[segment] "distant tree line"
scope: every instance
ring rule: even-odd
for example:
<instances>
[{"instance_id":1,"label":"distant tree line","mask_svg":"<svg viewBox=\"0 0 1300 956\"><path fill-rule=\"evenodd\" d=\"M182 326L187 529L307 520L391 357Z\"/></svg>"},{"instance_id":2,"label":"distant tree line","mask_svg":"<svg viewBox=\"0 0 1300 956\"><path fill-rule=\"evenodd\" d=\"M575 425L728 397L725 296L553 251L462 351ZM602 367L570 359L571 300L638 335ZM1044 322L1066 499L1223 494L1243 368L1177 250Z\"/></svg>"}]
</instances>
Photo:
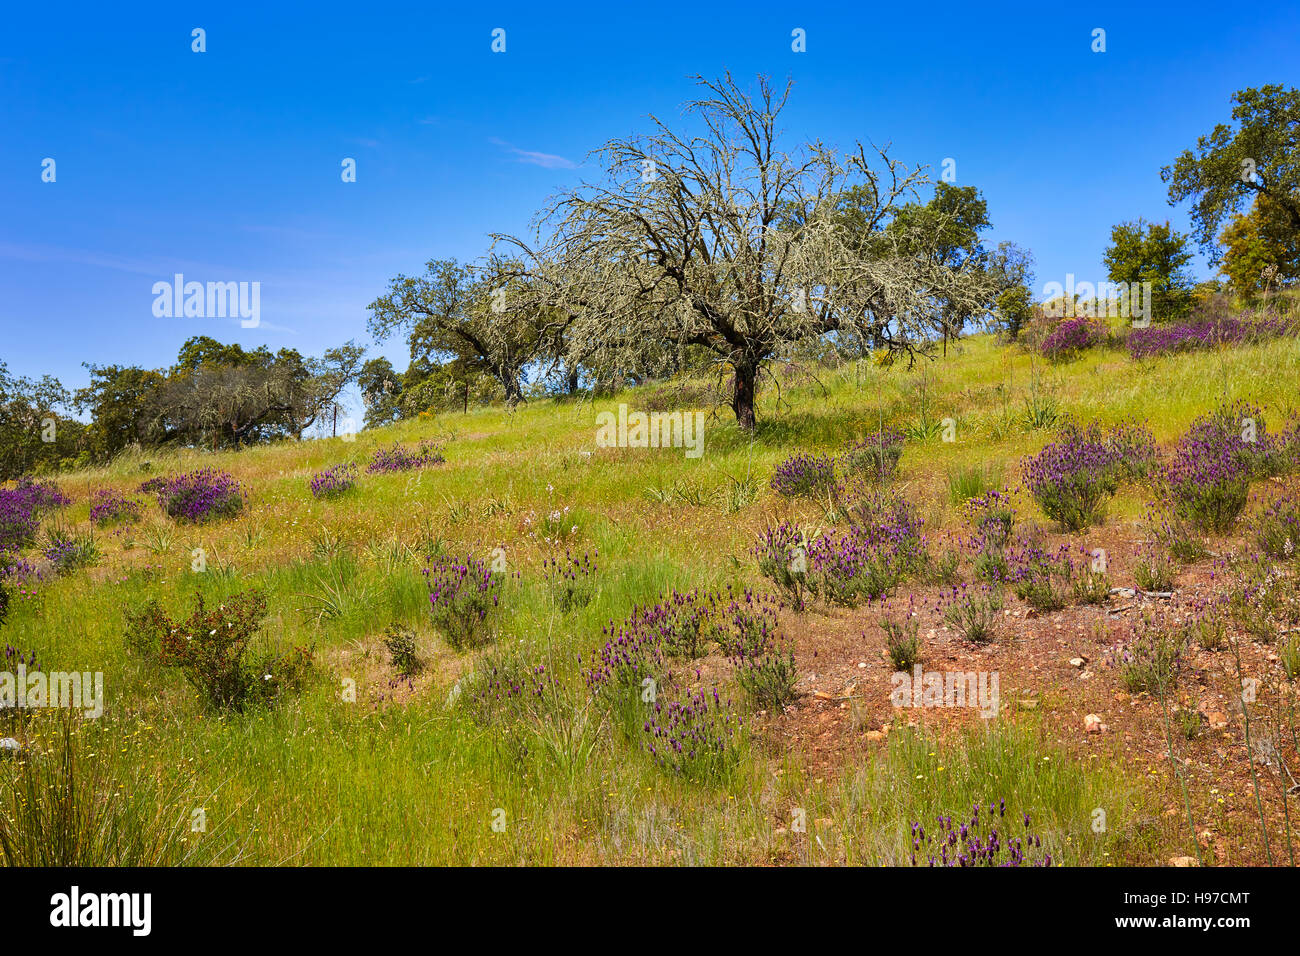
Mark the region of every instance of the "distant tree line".
<instances>
[{"instance_id":1,"label":"distant tree line","mask_svg":"<svg viewBox=\"0 0 1300 956\"><path fill-rule=\"evenodd\" d=\"M134 366L86 364L91 383L71 394L51 375L37 381L11 376L0 362L0 481L66 465L104 462L128 447L184 446L228 448L283 438L297 438L335 409L340 393L359 376L365 350L351 342L325 351L320 358L305 357L292 348L272 352L264 346L249 350L198 335L184 342L172 367L152 370ZM89 415L89 424L78 420L73 413Z\"/></svg>"}]
</instances>

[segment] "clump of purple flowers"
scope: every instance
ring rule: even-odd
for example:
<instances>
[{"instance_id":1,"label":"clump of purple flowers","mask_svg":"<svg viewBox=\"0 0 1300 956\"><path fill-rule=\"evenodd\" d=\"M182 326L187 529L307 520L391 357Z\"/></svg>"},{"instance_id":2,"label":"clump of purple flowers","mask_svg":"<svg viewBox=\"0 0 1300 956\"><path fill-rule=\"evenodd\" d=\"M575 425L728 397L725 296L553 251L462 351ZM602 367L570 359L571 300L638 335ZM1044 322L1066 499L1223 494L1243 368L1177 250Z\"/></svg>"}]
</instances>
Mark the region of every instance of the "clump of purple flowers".
<instances>
[{"instance_id":1,"label":"clump of purple flowers","mask_svg":"<svg viewBox=\"0 0 1300 956\"><path fill-rule=\"evenodd\" d=\"M991 490L985 495L969 499L965 506L967 516L974 528L975 533L968 543L974 554L973 561L975 573L981 578L987 581L997 582L1005 579L1008 573L1005 550L1011 538L1016 518L1016 512L1008 494Z\"/></svg>"},{"instance_id":2,"label":"clump of purple flowers","mask_svg":"<svg viewBox=\"0 0 1300 956\"><path fill-rule=\"evenodd\" d=\"M586 606L594 597L594 586L593 579L598 567L594 560L598 555L598 551L591 555L584 553L580 557L571 553L567 549L563 558L553 557L542 560L543 576L558 606L564 611Z\"/></svg>"},{"instance_id":3,"label":"clump of purple flowers","mask_svg":"<svg viewBox=\"0 0 1300 956\"><path fill-rule=\"evenodd\" d=\"M1104 341L1106 334L1105 328L1099 323L1085 317L1077 317L1064 320L1041 342L1040 351L1043 355L1053 361L1066 360Z\"/></svg>"},{"instance_id":4,"label":"clump of purple flowers","mask_svg":"<svg viewBox=\"0 0 1300 956\"><path fill-rule=\"evenodd\" d=\"M504 573L497 573L485 562L468 555L464 561L435 557L422 572L426 580L434 622L453 648L460 649L485 643L490 637L491 629L490 617L498 610Z\"/></svg>"},{"instance_id":5,"label":"clump of purple flowers","mask_svg":"<svg viewBox=\"0 0 1300 956\"><path fill-rule=\"evenodd\" d=\"M662 767L689 776L707 775L724 771L734 761L736 754L731 740L743 721L730 713L731 701L720 696L715 686L710 692L699 690L685 692L680 699L654 702L651 715L644 721L643 730L648 736L647 749L652 758Z\"/></svg>"},{"instance_id":6,"label":"clump of purple flowers","mask_svg":"<svg viewBox=\"0 0 1300 956\"><path fill-rule=\"evenodd\" d=\"M1260 552L1270 558L1290 561L1300 555L1300 501L1290 494L1284 494L1272 502L1250 520L1250 532Z\"/></svg>"},{"instance_id":7,"label":"clump of purple flowers","mask_svg":"<svg viewBox=\"0 0 1300 956\"><path fill-rule=\"evenodd\" d=\"M1153 326L1133 329L1128 336L1128 349L1133 360L1174 353L1207 350L1226 345L1234 345L1292 334L1295 330L1294 320L1276 316L1229 315L1220 303L1219 310L1211 314L1203 314L1183 323Z\"/></svg>"},{"instance_id":8,"label":"clump of purple flowers","mask_svg":"<svg viewBox=\"0 0 1300 956\"><path fill-rule=\"evenodd\" d=\"M1056 441L1045 446L1038 455L1028 457L1022 464L1022 475L1027 487L1045 514L1068 530L1078 531L1101 519L1107 501L1117 490L1121 473L1121 453L1108 442L1100 427L1095 422L1084 429L1069 423L1059 433Z\"/></svg>"},{"instance_id":9,"label":"clump of purple flowers","mask_svg":"<svg viewBox=\"0 0 1300 956\"><path fill-rule=\"evenodd\" d=\"M914 822L911 828L912 850L909 860L913 866L918 866L918 854L924 854L929 866L952 867L977 867L1052 866L1051 854L1047 853L1036 859L1025 852L1042 851L1042 838L1032 832L1029 814L1023 816L1024 835L1014 836L1007 831L1005 799L1001 799L996 807L990 802L985 816L979 804L973 805L969 821L955 824L951 816L939 815L937 831L931 836L921 822Z\"/></svg>"},{"instance_id":10,"label":"clump of purple flowers","mask_svg":"<svg viewBox=\"0 0 1300 956\"><path fill-rule=\"evenodd\" d=\"M422 441L414 452L400 445L376 449L370 463L367 467L367 473L393 473L421 468L446 462L437 444L427 441Z\"/></svg>"},{"instance_id":11,"label":"clump of purple flowers","mask_svg":"<svg viewBox=\"0 0 1300 956\"><path fill-rule=\"evenodd\" d=\"M199 523L235 516L244 508L246 497L239 482L227 472L206 468L189 473L167 478L158 477L145 482L138 488L141 492L154 494L163 512L175 520Z\"/></svg>"},{"instance_id":12,"label":"clump of purple flowers","mask_svg":"<svg viewBox=\"0 0 1300 956\"><path fill-rule=\"evenodd\" d=\"M111 489L98 489L92 496L89 517L91 522L101 527L121 522L132 523L140 519L141 510L139 502Z\"/></svg>"},{"instance_id":13,"label":"clump of purple flowers","mask_svg":"<svg viewBox=\"0 0 1300 956\"><path fill-rule=\"evenodd\" d=\"M93 564L98 559L98 550L92 537L69 534L60 530L51 530L49 534L47 545L42 549L43 555L50 563L56 574L67 574L79 568Z\"/></svg>"},{"instance_id":14,"label":"clump of purple flowers","mask_svg":"<svg viewBox=\"0 0 1300 956\"><path fill-rule=\"evenodd\" d=\"M857 488L848 496L841 487L834 491L838 509L850 524L845 532L828 531L803 545L802 535L787 524L768 531L756 548L761 570L796 597L796 609L802 606L802 587L832 604L852 606L886 597L904 577L924 571L929 562L921 519L902 496L884 488ZM779 563L785 560L785 571Z\"/></svg>"},{"instance_id":15,"label":"clump of purple flowers","mask_svg":"<svg viewBox=\"0 0 1300 956\"><path fill-rule=\"evenodd\" d=\"M28 476L23 476L12 489L0 489L0 551L17 551L33 542L42 517L49 512L67 505L70 501L53 482L39 482Z\"/></svg>"},{"instance_id":16,"label":"clump of purple flowers","mask_svg":"<svg viewBox=\"0 0 1300 956\"><path fill-rule=\"evenodd\" d=\"M785 460L777 469L770 482L771 488L787 498L802 497L811 497L831 488L834 483L834 459L828 456L807 455L800 453Z\"/></svg>"},{"instance_id":17,"label":"clump of purple flowers","mask_svg":"<svg viewBox=\"0 0 1300 956\"><path fill-rule=\"evenodd\" d=\"M1258 409L1244 402L1223 406L1196 420L1178 443L1171 459L1159 474L1159 484L1173 504L1174 512L1205 533L1222 534L1231 529L1246 505L1253 473L1266 467L1269 454L1269 441Z\"/></svg>"},{"instance_id":18,"label":"clump of purple flowers","mask_svg":"<svg viewBox=\"0 0 1300 956\"><path fill-rule=\"evenodd\" d=\"M313 497L317 499L327 499L342 496L354 487L357 474L356 464L350 463L343 463L315 473L310 482L310 487Z\"/></svg>"},{"instance_id":19,"label":"clump of purple flowers","mask_svg":"<svg viewBox=\"0 0 1300 956\"><path fill-rule=\"evenodd\" d=\"M760 572L774 582L789 599L795 611L802 611L805 607L805 593L808 588L808 545L805 532L789 521L783 521L779 525L767 527L759 537L753 549Z\"/></svg>"}]
</instances>

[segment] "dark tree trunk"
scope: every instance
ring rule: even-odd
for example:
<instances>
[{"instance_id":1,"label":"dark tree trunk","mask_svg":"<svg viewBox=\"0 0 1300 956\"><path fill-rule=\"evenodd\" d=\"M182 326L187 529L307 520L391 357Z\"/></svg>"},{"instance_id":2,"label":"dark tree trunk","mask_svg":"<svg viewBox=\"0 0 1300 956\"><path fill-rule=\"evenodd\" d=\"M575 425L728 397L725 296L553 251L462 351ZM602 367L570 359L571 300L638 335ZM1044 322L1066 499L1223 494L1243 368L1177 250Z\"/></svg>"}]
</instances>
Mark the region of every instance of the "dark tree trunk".
<instances>
[{"instance_id":1,"label":"dark tree trunk","mask_svg":"<svg viewBox=\"0 0 1300 956\"><path fill-rule=\"evenodd\" d=\"M506 401L507 405L512 407L525 401L520 384L517 378L508 375L502 377L502 382L505 392Z\"/></svg>"},{"instance_id":2,"label":"dark tree trunk","mask_svg":"<svg viewBox=\"0 0 1300 956\"><path fill-rule=\"evenodd\" d=\"M572 395L577 393L579 386L579 371L576 366L568 371L567 380L567 386L568 394Z\"/></svg>"},{"instance_id":3,"label":"dark tree trunk","mask_svg":"<svg viewBox=\"0 0 1300 956\"><path fill-rule=\"evenodd\" d=\"M742 429L751 430L756 426L755 403L757 368L755 363L745 362L736 364L733 380L733 406L738 424Z\"/></svg>"}]
</instances>

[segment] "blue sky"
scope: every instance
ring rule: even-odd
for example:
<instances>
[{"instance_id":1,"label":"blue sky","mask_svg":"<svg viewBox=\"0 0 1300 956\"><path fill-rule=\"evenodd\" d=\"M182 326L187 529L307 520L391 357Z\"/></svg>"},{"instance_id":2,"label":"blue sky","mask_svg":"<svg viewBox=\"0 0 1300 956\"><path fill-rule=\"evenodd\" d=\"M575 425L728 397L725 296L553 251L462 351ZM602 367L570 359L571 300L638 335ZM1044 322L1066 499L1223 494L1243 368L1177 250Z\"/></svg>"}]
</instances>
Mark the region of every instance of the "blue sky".
<instances>
[{"instance_id":1,"label":"blue sky","mask_svg":"<svg viewBox=\"0 0 1300 956\"><path fill-rule=\"evenodd\" d=\"M584 155L611 137L645 129L648 112L670 118L693 92L692 73L792 76L796 87L783 122L791 143L811 137L845 147L857 139L888 143L903 162L939 167L945 157L955 158L958 184L979 186L989 203L993 240L1014 239L1036 255L1037 286L1071 272L1096 281L1111 224L1140 216L1186 225L1185 208L1168 208L1158 169L1229 113L1232 91L1269 82L1300 86L1300 9L1295 5L1170 4L1162 11L1107 4L1055 9L950 3L828 6L761 2L680 6L629 3L580 5L338 3L322 0L309 4L9 4L0 34L0 353L13 374L55 374L70 388L86 383L83 361L164 366L191 334L311 353L353 337L406 367L401 341L376 350L365 331L366 307L397 272L418 272L429 257L481 255L492 231L521 232L547 196L582 179ZM195 281L260 281L262 325L244 330L235 319L154 317L152 285L178 272ZM491 53L491 30L506 29L506 53ZM357 161L357 183L340 181L343 158ZM791 30L806 30L807 53L791 52ZM207 53L190 51L194 27L206 30ZM45 157L56 159L57 182L40 181ZM1089 49L1096 27L1106 29L1106 53Z\"/></svg>"}]
</instances>

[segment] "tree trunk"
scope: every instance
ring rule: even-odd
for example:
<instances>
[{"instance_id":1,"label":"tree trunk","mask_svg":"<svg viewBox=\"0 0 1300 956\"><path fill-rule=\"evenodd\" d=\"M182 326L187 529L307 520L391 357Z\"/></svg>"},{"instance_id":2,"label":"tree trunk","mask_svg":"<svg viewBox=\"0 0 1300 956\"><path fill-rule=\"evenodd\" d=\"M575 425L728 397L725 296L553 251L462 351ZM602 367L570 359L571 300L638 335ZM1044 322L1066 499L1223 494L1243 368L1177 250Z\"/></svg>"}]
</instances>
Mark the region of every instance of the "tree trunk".
<instances>
[{"instance_id":1,"label":"tree trunk","mask_svg":"<svg viewBox=\"0 0 1300 956\"><path fill-rule=\"evenodd\" d=\"M522 390L517 378L507 375L502 377L502 382L505 393L507 406L512 407L524 401Z\"/></svg>"},{"instance_id":2,"label":"tree trunk","mask_svg":"<svg viewBox=\"0 0 1300 956\"><path fill-rule=\"evenodd\" d=\"M757 370L756 364L745 362L736 364L733 380L733 406L738 424L742 429L751 430L755 427L756 420L754 407L755 401Z\"/></svg>"},{"instance_id":3,"label":"tree trunk","mask_svg":"<svg viewBox=\"0 0 1300 956\"><path fill-rule=\"evenodd\" d=\"M567 380L567 386L568 394L572 395L578 393L579 383L579 369L575 366L568 371Z\"/></svg>"}]
</instances>

